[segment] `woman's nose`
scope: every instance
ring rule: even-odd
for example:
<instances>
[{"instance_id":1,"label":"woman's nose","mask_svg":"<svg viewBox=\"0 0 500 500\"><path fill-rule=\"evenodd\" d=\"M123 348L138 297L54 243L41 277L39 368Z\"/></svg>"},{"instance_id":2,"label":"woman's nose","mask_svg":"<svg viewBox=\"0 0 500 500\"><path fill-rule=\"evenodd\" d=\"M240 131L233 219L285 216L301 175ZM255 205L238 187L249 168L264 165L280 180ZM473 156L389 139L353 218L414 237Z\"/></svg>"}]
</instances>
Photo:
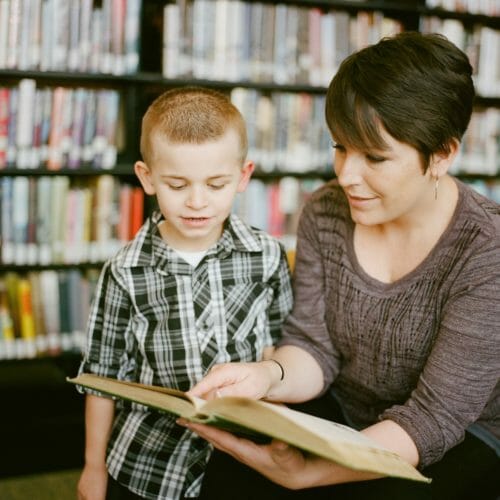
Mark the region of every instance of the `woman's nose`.
<instances>
[{"instance_id":1,"label":"woman's nose","mask_svg":"<svg viewBox=\"0 0 500 500\"><path fill-rule=\"evenodd\" d=\"M347 153L339 157L341 155L336 155L334 164L334 168L339 184L343 187L360 183L362 179L362 171L363 165L362 160L359 155Z\"/></svg>"}]
</instances>

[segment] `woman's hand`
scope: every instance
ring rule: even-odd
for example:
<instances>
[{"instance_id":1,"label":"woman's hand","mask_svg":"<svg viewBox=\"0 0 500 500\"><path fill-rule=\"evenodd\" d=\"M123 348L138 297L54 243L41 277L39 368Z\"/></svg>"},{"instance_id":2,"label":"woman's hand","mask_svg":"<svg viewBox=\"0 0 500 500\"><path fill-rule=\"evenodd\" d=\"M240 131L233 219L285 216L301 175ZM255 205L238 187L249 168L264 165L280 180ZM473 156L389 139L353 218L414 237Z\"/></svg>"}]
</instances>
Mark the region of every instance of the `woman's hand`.
<instances>
[{"instance_id":1,"label":"woman's hand","mask_svg":"<svg viewBox=\"0 0 500 500\"><path fill-rule=\"evenodd\" d=\"M312 486L321 468L321 461L328 467L333 464L325 460L314 457L306 457L298 450L280 441L273 440L269 445L259 445L249 440L237 437L229 433L210 426L192 423L179 418L178 423L188 428L211 443L218 449L229 454L239 461L251 467L274 482L290 489L298 489Z\"/></svg>"},{"instance_id":2,"label":"woman's hand","mask_svg":"<svg viewBox=\"0 0 500 500\"><path fill-rule=\"evenodd\" d=\"M232 363L222 364L214 366L204 378L189 391L189 395L210 399L223 396L236 396L247 397L253 399L260 399L266 396L272 385L280 380L281 376L281 371L278 365L272 361L260 361L262 362L244 363Z\"/></svg>"}]
</instances>

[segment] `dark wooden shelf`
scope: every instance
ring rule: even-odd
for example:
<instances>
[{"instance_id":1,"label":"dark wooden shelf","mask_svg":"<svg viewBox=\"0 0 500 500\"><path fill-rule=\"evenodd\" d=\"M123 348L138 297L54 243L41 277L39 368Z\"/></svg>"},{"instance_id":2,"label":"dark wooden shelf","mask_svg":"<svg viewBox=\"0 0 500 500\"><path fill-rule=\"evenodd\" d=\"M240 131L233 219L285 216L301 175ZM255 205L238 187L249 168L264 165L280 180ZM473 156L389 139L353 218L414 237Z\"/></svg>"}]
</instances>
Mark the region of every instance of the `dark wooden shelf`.
<instances>
[{"instance_id":1,"label":"dark wooden shelf","mask_svg":"<svg viewBox=\"0 0 500 500\"><path fill-rule=\"evenodd\" d=\"M31 271L54 270L63 270L78 269L82 270L91 269L100 269L105 262L88 262L73 264L66 263L56 264L25 264L21 265L11 264L4 264L0 263L0 273L4 273L12 271L20 273L23 273Z\"/></svg>"},{"instance_id":2,"label":"dark wooden shelf","mask_svg":"<svg viewBox=\"0 0 500 500\"><path fill-rule=\"evenodd\" d=\"M106 175L123 176L135 176L132 164L119 164L111 169L103 169L87 166L79 168L62 168L58 170L49 170L43 167L32 169L5 168L0 170L0 176L57 176L82 177Z\"/></svg>"},{"instance_id":3,"label":"dark wooden shelf","mask_svg":"<svg viewBox=\"0 0 500 500\"><path fill-rule=\"evenodd\" d=\"M3 407L9 410L0 413L0 440L2 444L2 452L0 456L0 477L6 477L22 474L30 474L69 468L78 468L83 465L84 451L84 397L65 381L67 376L74 376L77 372L81 356L65 354L57 357L0 361L0 390Z\"/></svg>"}]
</instances>

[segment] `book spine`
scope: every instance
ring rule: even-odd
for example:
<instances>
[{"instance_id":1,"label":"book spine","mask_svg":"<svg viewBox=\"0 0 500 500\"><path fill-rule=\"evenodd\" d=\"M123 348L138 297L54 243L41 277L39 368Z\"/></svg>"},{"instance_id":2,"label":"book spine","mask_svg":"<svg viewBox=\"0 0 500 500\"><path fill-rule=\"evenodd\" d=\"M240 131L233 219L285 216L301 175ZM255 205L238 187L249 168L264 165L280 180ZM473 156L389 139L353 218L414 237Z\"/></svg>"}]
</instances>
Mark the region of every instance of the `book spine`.
<instances>
[{"instance_id":1,"label":"book spine","mask_svg":"<svg viewBox=\"0 0 500 500\"><path fill-rule=\"evenodd\" d=\"M14 240L15 246L15 252L14 256L16 265L24 265L28 264L28 248L27 244L28 238L29 204L29 181L27 177L20 176L14 178L13 185L13 200L15 200L15 208L12 215Z\"/></svg>"},{"instance_id":2,"label":"book spine","mask_svg":"<svg viewBox=\"0 0 500 500\"><path fill-rule=\"evenodd\" d=\"M80 32L81 22L80 18L83 14L81 11L81 2L78 0L73 0L69 5L69 14L68 12L69 24L68 51L67 62L66 66L68 71L76 71L80 69L80 39L81 35Z\"/></svg>"},{"instance_id":3,"label":"book spine","mask_svg":"<svg viewBox=\"0 0 500 500\"><path fill-rule=\"evenodd\" d=\"M41 299L42 291L40 285L39 272L28 272L28 278L31 289L31 297L35 334L35 345L37 354L46 354L48 350L47 335L45 324L45 319Z\"/></svg>"},{"instance_id":4,"label":"book spine","mask_svg":"<svg viewBox=\"0 0 500 500\"><path fill-rule=\"evenodd\" d=\"M47 347L49 354L55 355L61 352L61 332L59 312L59 306L60 302L59 297L59 284L57 271L51 270L40 271L39 279L41 288L44 292L41 297L42 308L45 320L45 326L47 333Z\"/></svg>"},{"instance_id":5,"label":"book spine","mask_svg":"<svg viewBox=\"0 0 500 500\"><path fill-rule=\"evenodd\" d=\"M103 52L104 36L103 32L106 28L104 21L103 8L95 8L92 12L91 21L90 44L90 59L89 68L90 72L97 73L102 70L101 68L103 56L102 53Z\"/></svg>"},{"instance_id":6,"label":"book spine","mask_svg":"<svg viewBox=\"0 0 500 500\"><path fill-rule=\"evenodd\" d=\"M15 341L14 324L9 304L6 285L4 281L0 278L0 359L10 359L15 358L16 353L15 350Z\"/></svg>"},{"instance_id":7,"label":"book spine","mask_svg":"<svg viewBox=\"0 0 500 500\"><path fill-rule=\"evenodd\" d=\"M144 221L144 193L141 187L134 187L132 193L131 212L130 235L129 239L133 238L141 227Z\"/></svg>"},{"instance_id":8,"label":"book spine","mask_svg":"<svg viewBox=\"0 0 500 500\"><path fill-rule=\"evenodd\" d=\"M164 78L174 78L179 76L180 56L181 18L180 7L176 4L166 4L164 8L163 50L162 71Z\"/></svg>"},{"instance_id":9,"label":"book spine","mask_svg":"<svg viewBox=\"0 0 500 500\"><path fill-rule=\"evenodd\" d=\"M4 69L7 68L7 59L8 43L9 21L9 10L10 4L9 0L0 0L0 69Z\"/></svg>"},{"instance_id":10,"label":"book spine","mask_svg":"<svg viewBox=\"0 0 500 500\"><path fill-rule=\"evenodd\" d=\"M140 31L141 6L141 0L126 0L125 26L124 39L125 73L132 74L137 72L139 68Z\"/></svg>"},{"instance_id":11,"label":"book spine","mask_svg":"<svg viewBox=\"0 0 500 500\"><path fill-rule=\"evenodd\" d=\"M8 124L7 147L7 167L16 167L17 151L16 143L17 137L18 104L19 98L19 90L16 86L10 89L9 98L9 113Z\"/></svg>"},{"instance_id":12,"label":"book spine","mask_svg":"<svg viewBox=\"0 0 500 500\"><path fill-rule=\"evenodd\" d=\"M82 161L83 153L84 128L85 122L85 105L86 93L85 89L79 88L74 91L73 114L71 132L71 146L68 152L68 167L72 169L76 169L80 167Z\"/></svg>"},{"instance_id":13,"label":"book spine","mask_svg":"<svg viewBox=\"0 0 500 500\"><path fill-rule=\"evenodd\" d=\"M42 34L41 28L42 18L42 0L31 0L32 4L31 9L31 19L29 35L28 66L31 69L39 69L41 54Z\"/></svg>"},{"instance_id":14,"label":"book spine","mask_svg":"<svg viewBox=\"0 0 500 500\"><path fill-rule=\"evenodd\" d=\"M51 205L51 217L54 222L51 233L52 239L52 258L54 263L59 264L64 263L64 246L67 211L66 213L67 198L69 189L69 181L68 177L62 176L57 176L53 178Z\"/></svg>"},{"instance_id":15,"label":"book spine","mask_svg":"<svg viewBox=\"0 0 500 500\"><path fill-rule=\"evenodd\" d=\"M111 15L110 22L111 26L110 41L111 63L112 63L111 72L114 74L120 75L125 73L125 50L124 46L125 38L125 30L126 0L112 0L111 7Z\"/></svg>"},{"instance_id":16,"label":"book spine","mask_svg":"<svg viewBox=\"0 0 500 500\"><path fill-rule=\"evenodd\" d=\"M52 261L52 250L51 246L52 236L55 221L51 217L51 209L52 189L53 179L49 177L43 176L38 179L37 186L37 208L36 231L36 239L38 247L38 262L42 265L49 265Z\"/></svg>"},{"instance_id":17,"label":"book spine","mask_svg":"<svg viewBox=\"0 0 500 500\"><path fill-rule=\"evenodd\" d=\"M93 9L93 0L80 0L79 19L80 24L79 27L79 39L77 60L79 61L79 67L81 71L88 71L90 67L91 39L91 21Z\"/></svg>"},{"instance_id":18,"label":"book spine","mask_svg":"<svg viewBox=\"0 0 500 500\"><path fill-rule=\"evenodd\" d=\"M35 341L35 328L32 305L31 286L29 280L24 278L18 280L18 300L19 308L20 328L23 350L21 357L34 357L37 353Z\"/></svg>"},{"instance_id":19,"label":"book spine","mask_svg":"<svg viewBox=\"0 0 500 500\"><path fill-rule=\"evenodd\" d=\"M119 194L119 215L117 225L117 234L120 244L122 245L128 242L130 238L131 228L131 217L132 195L132 186L125 184L121 186Z\"/></svg>"},{"instance_id":20,"label":"book spine","mask_svg":"<svg viewBox=\"0 0 500 500\"><path fill-rule=\"evenodd\" d=\"M8 139L9 117L9 97L10 93L9 89L4 87L0 87L0 169L6 168L7 164L7 155Z\"/></svg>"},{"instance_id":21,"label":"book spine","mask_svg":"<svg viewBox=\"0 0 500 500\"><path fill-rule=\"evenodd\" d=\"M52 170L58 170L62 167L63 161L62 138L63 140L63 110L65 99L66 90L62 87L58 87L53 90L52 97L52 105L50 123L50 131L48 145L47 169Z\"/></svg>"},{"instance_id":22,"label":"book spine","mask_svg":"<svg viewBox=\"0 0 500 500\"><path fill-rule=\"evenodd\" d=\"M101 168L106 169L111 169L116 165L117 155L117 138L119 117L120 95L117 91L110 90L103 93L103 101L102 105L104 109L103 126L105 142L102 155Z\"/></svg>"},{"instance_id":23,"label":"book spine","mask_svg":"<svg viewBox=\"0 0 500 500\"><path fill-rule=\"evenodd\" d=\"M20 32L21 20L21 6L22 8L21 0L10 0L7 45L6 56L7 54L6 68L13 69L17 67L19 59Z\"/></svg>"},{"instance_id":24,"label":"book spine","mask_svg":"<svg viewBox=\"0 0 500 500\"><path fill-rule=\"evenodd\" d=\"M27 265L34 265L38 263L38 254L37 241L36 237L37 233L36 228L37 216L36 212L37 208L37 180L33 177L28 177L28 211L27 234L26 242L27 250Z\"/></svg>"},{"instance_id":25,"label":"book spine","mask_svg":"<svg viewBox=\"0 0 500 500\"><path fill-rule=\"evenodd\" d=\"M19 84L19 94L16 139L17 158L16 163L18 168L29 168L31 165L31 160L33 153L32 146L34 124L33 121L34 115L36 88L36 82L32 79L22 79Z\"/></svg>"},{"instance_id":26,"label":"book spine","mask_svg":"<svg viewBox=\"0 0 500 500\"><path fill-rule=\"evenodd\" d=\"M2 232L1 233L1 257L0 261L4 264L13 264L15 260L15 251L13 217L13 177L1 177L0 183L1 191L1 214L0 212Z\"/></svg>"}]
</instances>

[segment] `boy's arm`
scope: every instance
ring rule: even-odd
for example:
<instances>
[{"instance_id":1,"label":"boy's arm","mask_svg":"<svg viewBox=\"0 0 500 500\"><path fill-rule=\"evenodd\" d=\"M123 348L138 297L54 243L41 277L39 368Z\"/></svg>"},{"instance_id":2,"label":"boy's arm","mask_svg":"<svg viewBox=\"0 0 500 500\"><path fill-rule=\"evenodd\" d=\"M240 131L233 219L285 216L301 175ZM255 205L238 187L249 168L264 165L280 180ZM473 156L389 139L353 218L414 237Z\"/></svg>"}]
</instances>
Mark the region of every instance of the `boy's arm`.
<instances>
[{"instance_id":1,"label":"boy's arm","mask_svg":"<svg viewBox=\"0 0 500 500\"><path fill-rule=\"evenodd\" d=\"M93 395L86 395L85 420L85 464L78 485L78 500L104 500L106 496L107 480L107 471L105 459L107 446L113 421L115 404L113 400Z\"/></svg>"},{"instance_id":2,"label":"boy's arm","mask_svg":"<svg viewBox=\"0 0 500 500\"><path fill-rule=\"evenodd\" d=\"M279 244L280 258L279 264L271 279L271 285L274 291L274 297L268 309L268 318L271 335L275 344L281 337L281 329L284 321L292 309L293 301L293 297L291 281L291 276L287 258L283 245ZM262 358L267 360L272 353Z\"/></svg>"}]
</instances>

